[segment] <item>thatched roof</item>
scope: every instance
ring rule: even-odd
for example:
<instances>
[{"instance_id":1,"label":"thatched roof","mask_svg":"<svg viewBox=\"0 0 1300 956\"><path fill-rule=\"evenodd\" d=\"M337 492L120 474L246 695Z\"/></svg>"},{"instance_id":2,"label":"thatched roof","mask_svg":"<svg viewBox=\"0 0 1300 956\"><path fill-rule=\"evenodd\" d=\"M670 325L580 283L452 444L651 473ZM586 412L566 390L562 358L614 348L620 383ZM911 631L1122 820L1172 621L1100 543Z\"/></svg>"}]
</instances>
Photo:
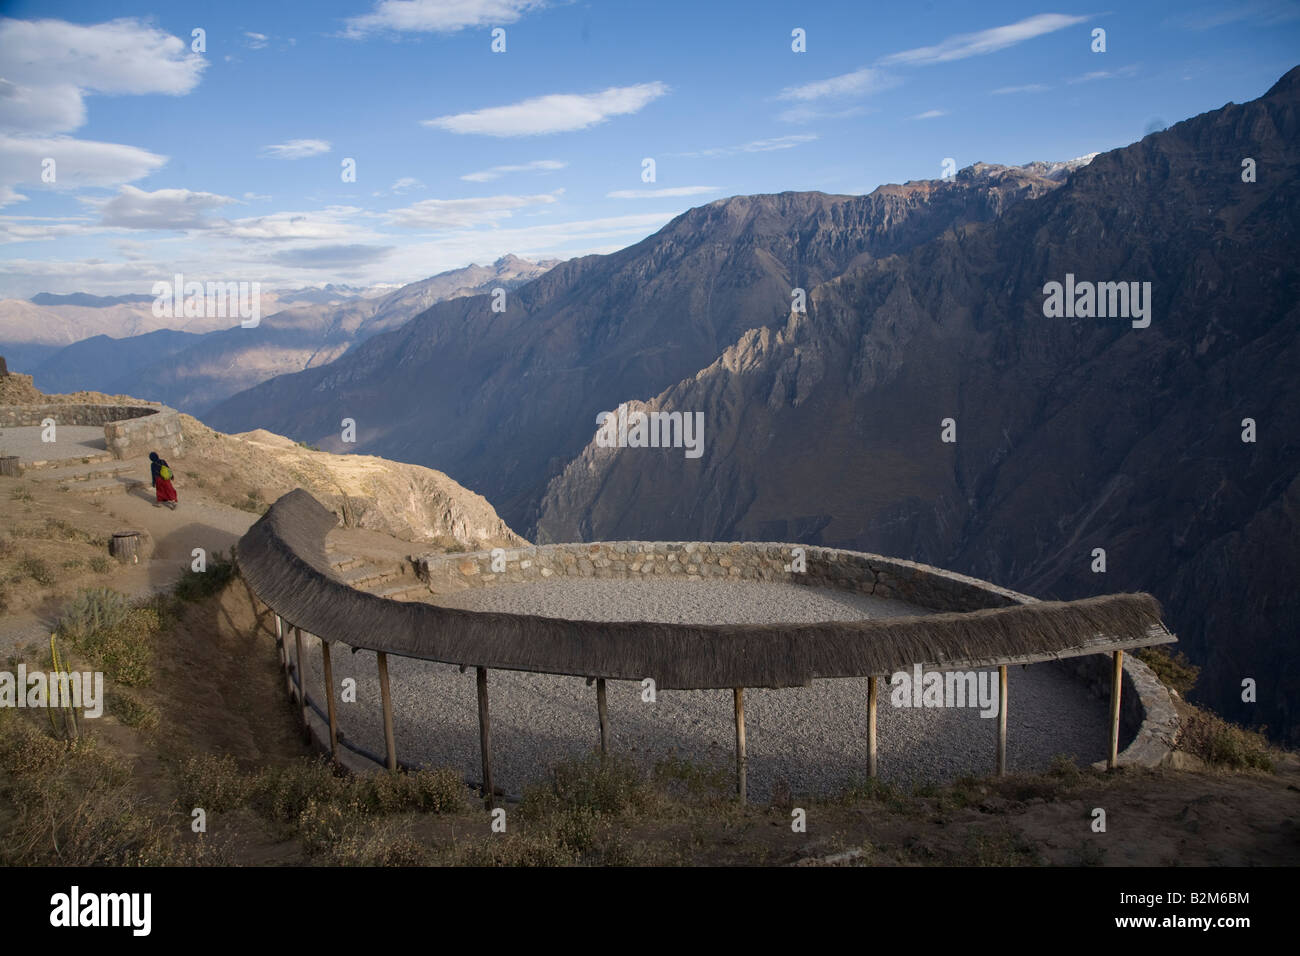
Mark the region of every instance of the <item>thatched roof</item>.
<instances>
[{"instance_id":1,"label":"thatched roof","mask_svg":"<svg viewBox=\"0 0 1300 956\"><path fill-rule=\"evenodd\" d=\"M1117 594L1069 602L1046 602L961 613L809 624L725 625L575 621L524 615L481 612L393 601L353 589L334 576L324 550L324 537L336 524L336 517L301 488L282 496L239 542L237 549L240 571L252 590L287 621L326 640L409 657L470 666L617 679L653 678L660 689L805 686L814 678L887 675L919 663L930 669L969 669L1006 663L1028 663L1175 641L1161 623L1159 603L1148 594Z\"/></svg>"}]
</instances>

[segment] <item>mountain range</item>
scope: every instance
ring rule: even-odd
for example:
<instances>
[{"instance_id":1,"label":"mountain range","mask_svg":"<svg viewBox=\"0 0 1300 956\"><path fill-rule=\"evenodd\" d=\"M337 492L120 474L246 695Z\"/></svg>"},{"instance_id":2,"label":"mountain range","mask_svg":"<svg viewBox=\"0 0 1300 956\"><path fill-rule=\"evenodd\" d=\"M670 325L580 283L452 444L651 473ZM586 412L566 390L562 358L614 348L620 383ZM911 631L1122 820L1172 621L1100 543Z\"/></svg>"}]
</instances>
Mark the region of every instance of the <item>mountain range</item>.
<instances>
[{"instance_id":1,"label":"mountain range","mask_svg":"<svg viewBox=\"0 0 1300 956\"><path fill-rule=\"evenodd\" d=\"M206 324L202 327L155 328L166 320L153 318L150 305L136 307L146 314L124 325L137 331L122 335L94 334L24 364L23 345L30 345L33 332L18 346L8 345L7 353L21 356L10 364L30 369L38 388L52 392L88 389L114 394L146 393L155 399L192 414L200 414L217 402L272 377L327 363L374 334L398 327L436 302L487 292L494 288L512 289L546 272L556 261L533 262L508 254L489 266L474 265L449 271L376 295L360 295L354 287L338 286L275 293L276 304L295 303L263 317L256 328L230 327L230 320L189 320ZM0 332L6 331L6 318L18 318L30 304L10 300L0 303ZM101 305L100 310L110 312L108 329L121 331L123 318ZM72 320L82 324L87 308L78 308ZM90 297L81 296L76 305L88 306ZM153 330L145 332L139 323L153 322ZM70 299L78 296L53 297L42 295L35 299ZM99 328L102 323L79 325L83 328ZM105 305L123 305L106 299Z\"/></svg>"},{"instance_id":2,"label":"mountain range","mask_svg":"<svg viewBox=\"0 0 1300 956\"><path fill-rule=\"evenodd\" d=\"M1256 100L1202 114L1086 162L971 166L950 179L883 186L865 197L802 193L736 197L688 211L653 236L617 253L567 261L510 293L503 313L485 295L440 302L395 330L373 336L334 361L265 382L214 407L207 419L227 432L261 426L338 451L352 449L437 467L491 500L508 523L541 541L607 538L788 540L877 551L942 565L1048 598L1145 589L1161 598L1185 653L1203 669L1197 696L1223 714L1294 744L1300 737L1300 669L1293 650L1300 604L1300 392L1300 199L1294 191L1300 159L1300 68ZM597 415L623 405L703 416L705 453L695 459L674 448L601 448L595 441ZM1131 307L1149 289L1147 326L1126 308L1105 317L1080 305L1059 316L1044 305L1051 282L1075 289L1134 282L1128 304L1114 286L1101 300ZM357 421L355 447L340 440L343 418ZM1247 680L1257 682L1257 699L1242 700Z\"/></svg>"}]
</instances>

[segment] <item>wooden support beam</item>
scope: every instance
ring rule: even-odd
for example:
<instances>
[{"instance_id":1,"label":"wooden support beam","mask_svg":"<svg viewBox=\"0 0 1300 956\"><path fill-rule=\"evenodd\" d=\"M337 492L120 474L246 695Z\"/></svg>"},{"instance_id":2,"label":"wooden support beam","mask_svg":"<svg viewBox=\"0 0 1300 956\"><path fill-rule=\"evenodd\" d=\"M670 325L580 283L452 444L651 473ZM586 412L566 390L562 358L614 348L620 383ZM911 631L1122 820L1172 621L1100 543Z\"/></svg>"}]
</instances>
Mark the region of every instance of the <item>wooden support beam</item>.
<instances>
[{"instance_id":1,"label":"wooden support beam","mask_svg":"<svg viewBox=\"0 0 1300 956\"><path fill-rule=\"evenodd\" d=\"M998 735L997 750L997 773L1000 777L1007 773L1007 668L1004 664L998 667L999 691Z\"/></svg>"},{"instance_id":2,"label":"wooden support beam","mask_svg":"<svg viewBox=\"0 0 1300 956\"><path fill-rule=\"evenodd\" d=\"M608 754L608 721L606 687L605 678L598 678L596 683L598 714L600 734L600 749L602 760L606 759Z\"/></svg>"},{"instance_id":3,"label":"wooden support beam","mask_svg":"<svg viewBox=\"0 0 1300 956\"><path fill-rule=\"evenodd\" d=\"M494 804L494 790L491 771L491 749L489 707L487 688L487 671L485 667L476 667L476 678L478 697L483 787L484 798L486 807L491 810Z\"/></svg>"},{"instance_id":4,"label":"wooden support beam","mask_svg":"<svg viewBox=\"0 0 1300 956\"><path fill-rule=\"evenodd\" d=\"M277 642L277 653L279 658L280 666L283 672L287 667L287 648L284 642L284 626L282 618L277 614L273 614L275 627L275 634Z\"/></svg>"},{"instance_id":5,"label":"wooden support beam","mask_svg":"<svg viewBox=\"0 0 1300 956\"><path fill-rule=\"evenodd\" d=\"M878 677L869 675L868 682L868 776L874 779L877 775L877 721L878 699Z\"/></svg>"},{"instance_id":6,"label":"wooden support beam","mask_svg":"<svg viewBox=\"0 0 1300 956\"><path fill-rule=\"evenodd\" d=\"M321 644L321 649L326 690L331 759L336 762L338 758L338 739L336 709L330 642L322 639Z\"/></svg>"},{"instance_id":7,"label":"wooden support beam","mask_svg":"<svg viewBox=\"0 0 1300 956\"><path fill-rule=\"evenodd\" d=\"M309 717L305 679L305 672L302 633L300 627L294 626L296 653L296 660L295 664L298 681L297 687L301 717L303 728L304 740L309 743L311 739Z\"/></svg>"},{"instance_id":8,"label":"wooden support beam","mask_svg":"<svg viewBox=\"0 0 1300 956\"><path fill-rule=\"evenodd\" d=\"M1109 748L1107 766L1108 770L1113 770L1117 768L1120 724L1123 659L1123 650L1115 650L1113 654L1113 669L1110 708L1110 727Z\"/></svg>"},{"instance_id":9,"label":"wooden support beam","mask_svg":"<svg viewBox=\"0 0 1300 956\"><path fill-rule=\"evenodd\" d=\"M736 768L738 797L741 804L746 803L746 746L744 716L744 688L734 688L734 698L735 719L736 731Z\"/></svg>"},{"instance_id":10,"label":"wooden support beam","mask_svg":"<svg viewBox=\"0 0 1300 956\"><path fill-rule=\"evenodd\" d=\"M386 749L386 765L389 770L397 770L397 761L388 668L386 652L378 652L377 656Z\"/></svg>"}]
</instances>

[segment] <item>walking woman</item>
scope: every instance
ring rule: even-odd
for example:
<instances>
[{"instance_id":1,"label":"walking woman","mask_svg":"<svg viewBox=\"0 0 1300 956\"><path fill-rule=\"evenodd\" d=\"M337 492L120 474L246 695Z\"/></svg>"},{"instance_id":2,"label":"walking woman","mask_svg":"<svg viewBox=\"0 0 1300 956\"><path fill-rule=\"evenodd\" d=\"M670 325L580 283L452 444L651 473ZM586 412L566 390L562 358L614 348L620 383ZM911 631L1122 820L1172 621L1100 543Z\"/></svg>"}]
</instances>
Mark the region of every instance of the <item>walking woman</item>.
<instances>
[{"instance_id":1,"label":"walking woman","mask_svg":"<svg viewBox=\"0 0 1300 956\"><path fill-rule=\"evenodd\" d=\"M151 463L151 472L152 484L156 491L156 501L159 505L165 503L174 511L178 503L177 494L172 481L173 473L166 461L155 452L151 452L149 456Z\"/></svg>"}]
</instances>

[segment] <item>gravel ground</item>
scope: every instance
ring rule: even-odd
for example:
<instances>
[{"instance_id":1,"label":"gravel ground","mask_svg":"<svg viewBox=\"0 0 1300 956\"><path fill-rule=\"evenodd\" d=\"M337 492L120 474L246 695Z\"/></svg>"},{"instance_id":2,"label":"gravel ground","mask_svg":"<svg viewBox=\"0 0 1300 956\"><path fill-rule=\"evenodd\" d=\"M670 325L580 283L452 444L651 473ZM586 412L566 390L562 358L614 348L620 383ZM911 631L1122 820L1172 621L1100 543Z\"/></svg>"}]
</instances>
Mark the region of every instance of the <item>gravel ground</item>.
<instances>
[{"instance_id":1,"label":"gravel ground","mask_svg":"<svg viewBox=\"0 0 1300 956\"><path fill-rule=\"evenodd\" d=\"M701 623L806 622L928 613L905 603L822 588L770 583L671 579L640 580L567 578L519 585L467 590L438 600L445 605L478 610L514 611L595 620L646 620ZM779 781L796 793L831 793L848 780L866 775L867 679L822 679L805 688L751 689L745 693L749 794L764 801ZM492 670L489 674L494 784L512 794L543 778L555 762L587 754L599 744L595 691L581 678ZM648 766L673 753L699 763L735 767L732 691L659 691L655 703L642 702L639 682L609 680L607 690L612 747ZM451 766L475 781L480 775L475 674L452 666L390 656L398 755L403 761L430 766ZM1008 758L1011 771L1042 770L1057 753L1071 754L1082 764L1105 758L1107 736L1106 705L1051 664L1009 670ZM879 770L882 779L905 785L950 780L964 774L985 775L995 770L997 720L973 708L919 709L892 707L887 685L881 687L878 728ZM382 721L374 654L334 654L335 681L357 679L357 703L340 703L340 725L351 740L380 755L384 751ZM309 693L318 700L324 683L317 642L308 640Z\"/></svg>"},{"instance_id":2,"label":"gravel ground","mask_svg":"<svg viewBox=\"0 0 1300 956\"><path fill-rule=\"evenodd\" d=\"M25 462L36 461L75 460L88 455L103 455L107 449L103 426L76 426L59 424L56 429L56 441L48 443L42 441L42 428L38 426L24 426L0 429L0 454L18 456Z\"/></svg>"}]
</instances>

